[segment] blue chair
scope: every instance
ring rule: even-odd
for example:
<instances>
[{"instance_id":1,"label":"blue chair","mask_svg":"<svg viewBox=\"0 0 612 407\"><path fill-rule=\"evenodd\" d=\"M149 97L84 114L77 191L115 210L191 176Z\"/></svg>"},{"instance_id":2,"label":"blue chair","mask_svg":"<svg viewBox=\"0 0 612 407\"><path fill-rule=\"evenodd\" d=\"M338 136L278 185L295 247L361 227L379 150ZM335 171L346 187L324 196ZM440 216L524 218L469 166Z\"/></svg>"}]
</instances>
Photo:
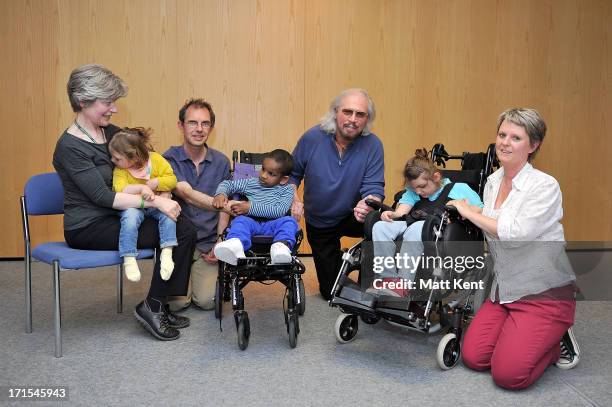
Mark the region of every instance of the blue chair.
<instances>
[{"instance_id":1,"label":"blue chair","mask_svg":"<svg viewBox=\"0 0 612 407\"><path fill-rule=\"evenodd\" d=\"M123 272L122 261L118 251L105 251L72 249L64 242L53 242L43 243L37 246L32 251L30 239L29 216L50 215L59 215L64 213L64 190L60 178L57 173L45 173L33 176L27 181L21 201L21 209L23 225L25 252L25 281L26 333L32 333L31 273L32 259L51 265L53 270L55 353L56 358L62 357L61 319L60 288L60 271L94 268L118 265L117 274L117 312L121 314L123 307ZM154 257L155 253L154 249L141 249L138 259Z\"/></svg>"}]
</instances>

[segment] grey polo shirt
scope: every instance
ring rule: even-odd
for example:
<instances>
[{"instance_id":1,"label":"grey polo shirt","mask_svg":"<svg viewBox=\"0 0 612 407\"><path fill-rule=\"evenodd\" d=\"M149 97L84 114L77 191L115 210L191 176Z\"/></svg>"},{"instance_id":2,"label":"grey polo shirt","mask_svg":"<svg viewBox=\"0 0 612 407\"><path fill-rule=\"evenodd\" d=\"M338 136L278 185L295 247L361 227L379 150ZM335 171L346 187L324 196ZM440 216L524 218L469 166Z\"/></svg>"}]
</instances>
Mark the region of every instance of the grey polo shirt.
<instances>
[{"instance_id":1,"label":"grey polo shirt","mask_svg":"<svg viewBox=\"0 0 612 407\"><path fill-rule=\"evenodd\" d=\"M207 146L207 152L205 158L199 165L198 173L193 162L187 155L183 146L174 146L167 150L163 155L173 168L178 182L186 181L196 190L214 197L217 187L222 180L230 179L230 162L224 154ZM216 241L218 217L218 212L205 210L189 205L178 197L174 197L181 206L182 214L192 221L197 229L197 249L203 252L208 252L214 245Z\"/></svg>"}]
</instances>

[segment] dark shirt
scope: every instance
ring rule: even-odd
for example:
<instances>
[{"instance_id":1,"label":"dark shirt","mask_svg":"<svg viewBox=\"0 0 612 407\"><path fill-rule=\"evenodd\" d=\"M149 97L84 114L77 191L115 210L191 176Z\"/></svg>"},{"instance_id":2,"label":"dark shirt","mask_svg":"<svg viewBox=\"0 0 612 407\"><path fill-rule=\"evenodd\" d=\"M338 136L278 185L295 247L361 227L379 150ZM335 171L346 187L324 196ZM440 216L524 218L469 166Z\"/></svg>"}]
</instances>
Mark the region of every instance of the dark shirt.
<instances>
[{"instance_id":1,"label":"dark shirt","mask_svg":"<svg viewBox=\"0 0 612 407\"><path fill-rule=\"evenodd\" d=\"M112 190L112 179L114 166L109 153L107 143L97 144L86 141L70 134L65 131L58 140L53 156L53 165L61 179L64 189L64 230L74 230L83 228L103 217L118 214L112 207L116 195ZM105 135L108 141L119 130L115 125L109 125L105 130Z\"/></svg>"},{"instance_id":2,"label":"dark shirt","mask_svg":"<svg viewBox=\"0 0 612 407\"><path fill-rule=\"evenodd\" d=\"M185 181L191 185L193 189L213 197L218 186L223 180L230 179L230 163L228 159L223 153L207 147L207 152L205 158L199 165L199 170L197 174L195 165L185 152L183 146L173 146L163 154L173 168L178 182ZM205 210L190 205L178 197L174 197L181 206L181 214L186 216L197 227L197 249L203 252L208 252L214 245L216 241L218 217L218 212Z\"/></svg>"},{"instance_id":3,"label":"dark shirt","mask_svg":"<svg viewBox=\"0 0 612 407\"><path fill-rule=\"evenodd\" d=\"M333 134L324 132L318 125L305 132L298 142L293 152L294 167L289 181L298 186L304 178L304 201L306 222L315 227L322 228L332 227L351 214L357 202L370 194L384 199L384 153L382 143L376 135L359 136L348 146L340 158Z\"/></svg>"}]
</instances>

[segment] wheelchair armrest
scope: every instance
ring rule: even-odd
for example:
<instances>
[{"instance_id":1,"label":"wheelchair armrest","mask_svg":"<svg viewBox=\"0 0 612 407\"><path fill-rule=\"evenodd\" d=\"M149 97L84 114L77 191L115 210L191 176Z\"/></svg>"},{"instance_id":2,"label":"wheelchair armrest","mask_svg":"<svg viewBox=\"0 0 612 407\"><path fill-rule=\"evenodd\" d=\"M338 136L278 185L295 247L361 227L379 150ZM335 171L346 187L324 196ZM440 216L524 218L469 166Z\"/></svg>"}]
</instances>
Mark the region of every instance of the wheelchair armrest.
<instances>
[{"instance_id":1,"label":"wheelchair armrest","mask_svg":"<svg viewBox=\"0 0 612 407\"><path fill-rule=\"evenodd\" d=\"M383 211L392 210L392 208L387 205L383 204L383 203L376 200L367 199L365 202L366 204L375 210L380 211L378 210Z\"/></svg>"},{"instance_id":2,"label":"wheelchair armrest","mask_svg":"<svg viewBox=\"0 0 612 407\"><path fill-rule=\"evenodd\" d=\"M456 218L459 217L459 213L456 207L451 205L445 205L445 209L448 213L450 217Z\"/></svg>"}]
</instances>

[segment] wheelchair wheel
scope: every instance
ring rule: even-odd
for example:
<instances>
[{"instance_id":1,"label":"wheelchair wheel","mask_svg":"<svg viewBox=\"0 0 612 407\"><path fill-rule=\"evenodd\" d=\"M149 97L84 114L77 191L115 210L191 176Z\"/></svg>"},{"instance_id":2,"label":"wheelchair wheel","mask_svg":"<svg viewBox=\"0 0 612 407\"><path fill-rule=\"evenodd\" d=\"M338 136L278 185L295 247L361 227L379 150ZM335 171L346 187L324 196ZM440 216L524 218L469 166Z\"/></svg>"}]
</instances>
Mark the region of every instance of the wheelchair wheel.
<instances>
[{"instance_id":1,"label":"wheelchair wheel","mask_svg":"<svg viewBox=\"0 0 612 407\"><path fill-rule=\"evenodd\" d=\"M360 319L365 323L369 325L373 325L379 322L380 318L379 316L372 316L364 314L362 314L361 316L360 314Z\"/></svg>"},{"instance_id":2,"label":"wheelchair wheel","mask_svg":"<svg viewBox=\"0 0 612 407\"><path fill-rule=\"evenodd\" d=\"M297 338L299 331L299 326L298 315L295 313L293 313L288 316L288 322L287 327L289 339L289 343L291 348L295 348L297 344Z\"/></svg>"},{"instance_id":3,"label":"wheelchair wheel","mask_svg":"<svg viewBox=\"0 0 612 407\"><path fill-rule=\"evenodd\" d=\"M460 356L460 344L455 333L447 333L439 342L436 354L436 358L437 362L441 369L445 370L449 370L456 366L459 360Z\"/></svg>"},{"instance_id":4,"label":"wheelchair wheel","mask_svg":"<svg viewBox=\"0 0 612 407\"><path fill-rule=\"evenodd\" d=\"M241 350L245 350L248 346L250 334L250 325L248 316L247 312L241 312L237 317L238 324L237 327L237 335L238 345Z\"/></svg>"},{"instance_id":5,"label":"wheelchair wheel","mask_svg":"<svg viewBox=\"0 0 612 407\"><path fill-rule=\"evenodd\" d=\"M221 282L217 279L215 286L215 295L214 299L215 305L215 318L220 319L222 315L223 299L222 297L223 293L223 289L221 286Z\"/></svg>"},{"instance_id":6,"label":"wheelchair wheel","mask_svg":"<svg viewBox=\"0 0 612 407\"><path fill-rule=\"evenodd\" d=\"M334 331L338 342L343 344L350 342L355 339L358 331L358 317L355 315L342 313L338 317L335 323Z\"/></svg>"},{"instance_id":7,"label":"wheelchair wheel","mask_svg":"<svg viewBox=\"0 0 612 407\"><path fill-rule=\"evenodd\" d=\"M300 316L304 315L306 303L305 289L303 280L299 278L298 286L300 302L297 306L297 311Z\"/></svg>"}]
</instances>

